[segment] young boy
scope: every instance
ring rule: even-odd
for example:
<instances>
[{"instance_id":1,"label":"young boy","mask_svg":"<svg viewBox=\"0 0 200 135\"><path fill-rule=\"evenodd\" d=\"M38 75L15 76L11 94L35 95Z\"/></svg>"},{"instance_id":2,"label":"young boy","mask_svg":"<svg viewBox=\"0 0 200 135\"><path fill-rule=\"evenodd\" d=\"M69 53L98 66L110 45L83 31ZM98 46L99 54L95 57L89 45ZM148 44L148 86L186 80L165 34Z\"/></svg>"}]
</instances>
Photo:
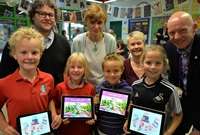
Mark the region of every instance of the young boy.
<instances>
[{"instance_id":1,"label":"young boy","mask_svg":"<svg viewBox=\"0 0 200 135\"><path fill-rule=\"evenodd\" d=\"M56 114L55 107L53 100L52 101L54 90L54 81L53 76L49 74L41 71L37 67L40 61L41 56L44 49L44 38L42 35L31 28L23 27L14 32L9 40L10 54L13 58L17 60L19 67L14 73L0 80L0 109L6 103L9 122L6 122L5 118L2 112L0 112L0 130L5 134L12 135L10 134L18 135L16 122L16 118L20 115L22 115L41 112L45 111L50 110L52 115L52 121L51 125L53 129L57 129L62 121L62 119Z\"/></svg>"},{"instance_id":2,"label":"young boy","mask_svg":"<svg viewBox=\"0 0 200 135\"><path fill-rule=\"evenodd\" d=\"M96 92L99 93L101 87L106 88L107 88L115 90L123 90L131 93L131 88L127 83L125 80L122 80L120 79L124 69L124 60L123 56L120 55L115 53L111 53L104 57L103 61L102 62L102 67L104 75L106 79L104 82L96 87ZM100 135L108 134L111 135L120 135L124 134L123 128L123 124L125 121L125 119L123 118L117 118L119 117L103 114L98 114L98 131Z\"/></svg>"}]
</instances>

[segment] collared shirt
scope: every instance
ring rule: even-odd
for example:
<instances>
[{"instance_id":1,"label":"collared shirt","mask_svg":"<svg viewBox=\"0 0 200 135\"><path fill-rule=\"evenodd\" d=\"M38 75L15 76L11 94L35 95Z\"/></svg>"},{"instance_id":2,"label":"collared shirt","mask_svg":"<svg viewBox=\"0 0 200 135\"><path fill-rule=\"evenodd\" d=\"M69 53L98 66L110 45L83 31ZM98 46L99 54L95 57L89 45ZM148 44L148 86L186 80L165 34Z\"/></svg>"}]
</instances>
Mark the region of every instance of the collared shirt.
<instances>
[{"instance_id":1,"label":"collared shirt","mask_svg":"<svg viewBox=\"0 0 200 135\"><path fill-rule=\"evenodd\" d=\"M9 122L10 125L17 129L16 120L16 118L20 115L35 113L44 111L48 110L48 107L49 101L53 99L55 91L54 86L54 81L53 77L50 74L40 71L38 67L37 70L38 75L33 82L31 82L24 78L19 74L19 69L18 67L13 74L9 75L4 78L0 80L0 107L1 109L5 102L7 105L7 110L8 114ZM8 86L7 82L11 83Z\"/></svg>"},{"instance_id":2,"label":"collared shirt","mask_svg":"<svg viewBox=\"0 0 200 135\"><path fill-rule=\"evenodd\" d=\"M161 39L160 42L161 45L165 45L166 43L167 42L163 39ZM166 30L163 29L163 38L165 36Z\"/></svg>"},{"instance_id":3,"label":"collared shirt","mask_svg":"<svg viewBox=\"0 0 200 135\"><path fill-rule=\"evenodd\" d=\"M47 37L45 37L44 41L44 45L47 50L52 44L53 43L55 34L54 33L52 29L50 33ZM32 24L32 28L36 30L37 31L36 27L33 25Z\"/></svg>"},{"instance_id":4,"label":"collared shirt","mask_svg":"<svg viewBox=\"0 0 200 135\"><path fill-rule=\"evenodd\" d=\"M45 38L44 44L46 49L48 49L51 45L53 43L54 37L55 36L53 31L51 30L50 34L46 37Z\"/></svg>"},{"instance_id":5,"label":"collared shirt","mask_svg":"<svg viewBox=\"0 0 200 135\"><path fill-rule=\"evenodd\" d=\"M186 95L187 95L187 88L186 90L187 81L188 69L189 65L190 53L191 55L192 42L186 50L182 49L177 49L177 53L178 52L180 56L179 63L182 63L180 64L181 66L181 71L179 77L179 81L181 82L182 80L183 85L183 89Z\"/></svg>"}]
</instances>

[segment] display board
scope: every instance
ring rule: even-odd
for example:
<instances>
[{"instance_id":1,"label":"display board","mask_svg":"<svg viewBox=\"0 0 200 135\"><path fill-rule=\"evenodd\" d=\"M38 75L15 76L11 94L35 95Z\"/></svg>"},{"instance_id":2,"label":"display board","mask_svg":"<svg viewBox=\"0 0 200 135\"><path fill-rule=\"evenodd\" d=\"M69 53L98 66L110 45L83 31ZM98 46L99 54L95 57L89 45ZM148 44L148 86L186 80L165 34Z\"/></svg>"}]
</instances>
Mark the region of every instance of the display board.
<instances>
[{"instance_id":1,"label":"display board","mask_svg":"<svg viewBox=\"0 0 200 135\"><path fill-rule=\"evenodd\" d=\"M128 33L135 31L139 31L144 33L146 41L146 44L150 44L148 43L149 35L149 25L150 21L149 23L150 19L148 18L141 18L139 19L129 19L128 26Z\"/></svg>"},{"instance_id":2,"label":"display board","mask_svg":"<svg viewBox=\"0 0 200 135\"><path fill-rule=\"evenodd\" d=\"M151 44L155 44L157 39L156 36L157 30L160 28L162 28L162 26L164 23L164 22L168 20L169 16L164 16L160 17L152 17L152 25L151 29L152 27L151 32Z\"/></svg>"}]
</instances>

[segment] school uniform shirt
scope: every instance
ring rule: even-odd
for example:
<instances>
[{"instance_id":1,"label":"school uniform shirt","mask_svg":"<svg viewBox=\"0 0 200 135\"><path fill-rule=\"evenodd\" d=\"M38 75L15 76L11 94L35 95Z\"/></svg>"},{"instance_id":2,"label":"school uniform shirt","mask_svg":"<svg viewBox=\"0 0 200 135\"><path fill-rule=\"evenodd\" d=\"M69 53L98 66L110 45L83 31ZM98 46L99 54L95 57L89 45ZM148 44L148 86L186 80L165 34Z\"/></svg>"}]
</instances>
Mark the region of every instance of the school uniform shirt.
<instances>
[{"instance_id":1,"label":"school uniform shirt","mask_svg":"<svg viewBox=\"0 0 200 135\"><path fill-rule=\"evenodd\" d=\"M85 82L84 83L83 87L81 87L73 89L69 87L67 83L68 79L69 78L65 78L65 81L58 84L55 89L56 92L54 101L55 103L57 114L60 114L61 102L61 97L63 94L72 95L76 95L95 96L96 92L95 91L94 86L89 83ZM89 135L90 133L90 127L87 123L86 125L86 120L71 120L69 124L65 125L62 122L58 129L59 135Z\"/></svg>"},{"instance_id":2,"label":"school uniform shirt","mask_svg":"<svg viewBox=\"0 0 200 135\"><path fill-rule=\"evenodd\" d=\"M98 128L102 133L110 135L119 135L124 134L123 127L123 126L125 122L125 118L121 118L107 114L99 114L101 113L97 114L98 118L97 117L98 123ZM97 86L96 89L97 93L99 93L101 88L106 88L116 90L122 90L128 92L132 93L131 92L132 90L131 88L127 83L126 81L122 79L120 83L115 86L111 86L108 82L109 81L104 81L102 84Z\"/></svg>"},{"instance_id":3,"label":"school uniform shirt","mask_svg":"<svg viewBox=\"0 0 200 135\"><path fill-rule=\"evenodd\" d=\"M53 100L54 88L54 81L53 76L49 74L41 71L37 67L37 72L38 74L33 83L32 83L26 79L22 78L19 73L19 67L14 73L2 79L0 79L0 108L2 108L5 102L6 104L9 122L8 123L17 130L16 119L19 115L22 115L47 111L48 109L49 102L52 98Z\"/></svg>"},{"instance_id":4,"label":"school uniform shirt","mask_svg":"<svg viewBox=\"0 0 200 135\"><path fill-rule=\"evenodd\" d=\"M181 112L182 110L181 103L180 105L180 100L178 95L178 91L175 86L170 83L169 82L169 81L160 76L160 78L153 84L149 85L144 82L145 77L135 81L132 86L133 94L133 104L150 108L161 111L165 111L166 104L169 102L170 107L175 114L177 114Z\"/></svg>"},{"instance_id":5,"label":"school uniform shirt","mask_svg":"<svg viewBox=\"0 0 200 135\"><path fill-rule=\"evenodd\" d=\"M45 49L41 57L38 67L41 71L49 73L53 76L54 80L54 86L59 83L63 81L63 74L66 66L66 62L71 54L70 44L68 42L63 36L58 34L59 33L54 33L54 38L49 42L53 43ZM9 55L10 50L9 48L9 44L7 43L4 48L1 61L0 68L0 78L6 77L8 75L13 73L19 66L17 62L14 58Z\"/></svg>"}]
</instances>

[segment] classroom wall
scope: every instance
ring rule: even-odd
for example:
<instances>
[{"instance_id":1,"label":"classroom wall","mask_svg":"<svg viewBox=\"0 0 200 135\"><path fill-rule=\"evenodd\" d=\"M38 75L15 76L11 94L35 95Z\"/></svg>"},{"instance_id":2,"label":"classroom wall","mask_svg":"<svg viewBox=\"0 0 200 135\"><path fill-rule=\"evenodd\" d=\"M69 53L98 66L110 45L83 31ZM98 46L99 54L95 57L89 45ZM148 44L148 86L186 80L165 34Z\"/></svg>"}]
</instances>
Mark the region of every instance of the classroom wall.
<instances>
[{"instance_id":1,"label":"classroom wall","mask_svg":"<svg viewBox=\"0 0 200 135\"><path fill-rule=\"evenodd\" d=\"M155 29L153 32L152 29L152 19L156 17L168 17L173 13L177 11L186 11L192 15L197 14L195 18L199 18L200 15L198 13L200 10L200 4L196 1L198 0L184 0L186 1L178 5L178 0L148 0L144 1L138 0L131 1L133 0L124 0L125 2L120 1L111 3L109 4L106 4L106 9L105 7L106 11L110 4L111 5L111 8L114 9L114 7L119 7L119 12L117 17L114 17L113 14L108 14L108 20L106 24L106 29L108 30L110 27L110 22L114 21L118 21L121 20L122 22L122 39L126 44L126 40L125 39L128 33L128 23L129 19L127 19L126 15L124 18L120 18L120 12L121 8L131 8L131 7L135 9L136 7L141 7L141 18L145 17L144 16L143 9L144 11L144 6L150 4L151 6L151 10L150 23L149 39L149 43L152 43L153 41ZM161 14L154 15L154 5L159 2L161 3L162 10ZM166 1L172 1L174 4L174 8L171 10L166 11ZM156 26L157 28L162 27L162 21L158 27L158 24L156 24ZM133 12L133 18L135 18L135 10ZM198 19L193 19L196 20Z\"/></svg>"}]
</instances>

